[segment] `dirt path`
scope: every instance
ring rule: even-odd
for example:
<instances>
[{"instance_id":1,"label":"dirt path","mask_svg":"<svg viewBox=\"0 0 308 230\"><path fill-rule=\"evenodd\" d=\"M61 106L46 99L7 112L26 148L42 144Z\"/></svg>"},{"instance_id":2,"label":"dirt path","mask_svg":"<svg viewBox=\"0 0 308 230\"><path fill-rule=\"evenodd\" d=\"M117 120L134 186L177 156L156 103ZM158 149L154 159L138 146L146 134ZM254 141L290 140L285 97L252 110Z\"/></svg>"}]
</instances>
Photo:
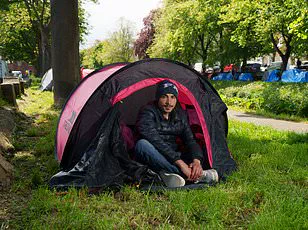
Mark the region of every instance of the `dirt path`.
<instances>
[{"instance_id":1,"label":"dirt path","mask_svg":"<svg viewBox=\"0 0 308 230\"><path fill-rule=\"evenodd\" d=\"M295 122L280 120L278 120L270 118L266 118L261 116L245 113L232 110L228 110L228 118L238 120L242 122L246 122L253 123L257 125L265 126L269 126L275 129L285 131L289 131L299 133L308 133L308 124L300 122Z\"/></svg>"}]
</instances>

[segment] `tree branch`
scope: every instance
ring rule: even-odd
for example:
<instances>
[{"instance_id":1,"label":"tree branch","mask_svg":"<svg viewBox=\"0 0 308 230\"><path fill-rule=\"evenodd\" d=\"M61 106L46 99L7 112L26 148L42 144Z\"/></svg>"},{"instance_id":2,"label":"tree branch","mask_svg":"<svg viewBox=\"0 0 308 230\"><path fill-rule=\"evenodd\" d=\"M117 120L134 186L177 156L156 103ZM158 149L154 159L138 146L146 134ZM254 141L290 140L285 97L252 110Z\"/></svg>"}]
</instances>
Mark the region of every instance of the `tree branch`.
<instances>
[{"instance_id":1,"label":"tree branch","mask_svg":"<svg viewBox=\"0 0 308 230\"><path fill-rule=\"evenodd\" d=\"M34 22L32 19L32 15L34 14L34 18L36 19L36 22L38 22L38 26L40 27L44 24L43 23L37 11L37 7L35 6L34 1L30 1L24 0L24 2L26 6L28 12L31 19L31 23L35 23Z\"/></svg>"},{"instance_id":2,"label":"tree branch","mask_svg":"<svg viewBox=\"0 0 308 230\"><path fill-rule=\"evenodd\" d=\"M283 53L282 52L279 48L275 40L273 33L270 34L270 35L272 43L273 43L275 49L279 54L282 58L283 57Z\"/></svg>"},{"instance_id":3,"label":"tree branch","mask_svg":"<svg viewBox=\"0 0 308 230\"><path fill-rule=\"evenodd\" d=\"M34 22L32 18L32 14L30 6L30 3L26 0L24 0L25 5L28 12L31 24L34 26Z\"/></svg>"},{"instance_id":4,"label":"tree branch","mask_svg":"<svg viewBox=\"0 0 308 230\"><path fill-rule=\"evenodd\" d=\"M40 17L42 19L42 23L45 23L43 22L44 18L45 8L47 2L45 1L47 0L43 0L43 3Z\"/></svg>"}]
</instances>

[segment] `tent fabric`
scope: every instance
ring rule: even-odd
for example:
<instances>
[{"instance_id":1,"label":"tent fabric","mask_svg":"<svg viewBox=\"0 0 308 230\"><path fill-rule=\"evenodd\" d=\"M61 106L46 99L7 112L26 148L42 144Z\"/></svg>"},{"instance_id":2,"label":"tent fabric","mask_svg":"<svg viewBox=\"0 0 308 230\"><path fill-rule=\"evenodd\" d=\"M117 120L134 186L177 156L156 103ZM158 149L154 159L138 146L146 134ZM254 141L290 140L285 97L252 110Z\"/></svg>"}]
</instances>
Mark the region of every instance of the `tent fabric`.
<instances>
[{"instance_id":1,"label":"tent fabric","mask_svg":"<svg viewBox=\"0 0 308 230\"><path fill-rule=\"evenodd\" d=\"M253 81L254 80L252 74L250 73L241 73L238 78L239 81Z\"/></svg>"},{"instance_id":2,"label":"tent fabric","mask_svg":"<svg viewBox=\"0 0 308 230\"><path fill-rule=\"evenodd\" d=\"M84 105L88 101L92 94L102 82L103 82L111 75L116 71L125 66L128 63L113 63L115 64L108 65L90 74L83 79L76 88L71 94L69 99L66 103L61 113L58 125L56 143L57 154L56 159L61 160L65 145L70 134L72 128Z\"/></svg>"},{"instance_id":3,"label":"tent fabric","mask_svg":"<svg viewBox=\"0 0 308 230\"><path fill-rule=\"evenodd\" d=\"M220 98L217 92L207 80L203 79L200 73L181 63L165 59L147 59L129 64L111 65L94 72L87 76L74 91L66 103L60 116L57 131L55 152L62 171L54 176L50 183L52 187L86 186L91 187L109 187L115 184L121 185L127 181L141 180L139 178L149 178L149 170L144 166L134 161L125 140L129 135L123 134L123 127L133 128L140 108L144 105L155 99L156 83L164 79L174 82L179 88L179 101L183 107L192 108L199 122L201 132L200 136L204 139L206 146L202 146L205 156L212 168L217 170L222 179L236 169L236 164L228 149L226 139L228 129L227 108ZM83 94L88 94L78 103L79 97ZM93 87L89 89L83 85L91 85L93 81ZM92 78L96 80L95 85Z\"/></svg>"},{"instance_id":4,"label":"tent fabric","mask_svg":"<svg viewBox=\"0 0 308 230\"><path fill-rule=\"evenodd\" d=\"M291 69L284 71L282 75L281 80L283 82L308 82L308 72L302 71L304 70L296 69Z\"/></svg>"},{"instance_id":5,"label":"tent fabric","mask_svg":"<svg viewBox=\"0 0 308 230\"><path fill-rule=\"evenodd\" d=\"M238 80L239 77L241 73L237 72L234 74L234 80Z\"/></svg>"},{"instance_id":6,"label":"tent fabric","mask_svg":"<svg viewBox=\"0 0 308 230\"><path fill-rule=\"evenodd\" d=\"M232 73L228 72L229 73L220 73L216 76L211 79L213 80L233 80L233 77Z\"/></svg>"},{"instance_id":7,"label":"tent fabric","mask_svg":"<svg viewBox=\"0 0 308 230\"><path fill-rule=\"evenodd\" d=\"M68 171L62 171L53 176L50 181L50 185L53 187L62 188L66 188L71 186L78 187L83 187L85 186L93 188L101 187L104 188L118 188L123 184L129 182L133 183L141 179L147 172L147 167L129 159L129 156L124 145L124 142L120 132L119 113L117 105L109 110L94 140L89 146L87 150L78 163L73 168Z\"/></svg>"},{"instance_id":8,"label":"tent fabric","mask_svg":"<svg viewBox=\"0 0 308 230\"><path fill-rule=\"evenodd\" d=\"M308 71L303 71L299 74L299 78L303 80L300 82L308 82Z\"/></svg>"},{"instance_id":9,"label":"tent fabric","mask_svg":"<svg viewBox=\"0 0 308 230\"><path fill-rule=\"evenodd\" d=\"M51 91L53 86L53 77L52 68L50 68L43 76L41 81L40 90L43 91Z\"/></svg>"},{"instance_id":10,"label":"tent fabric","mask_svg":"<svg viewBox=\"0 0 308 230\"><path fill-rule=\"evenodd\" d=\"M265 81L268 82L276 82L280 80L280 76L279 75L280 71L278 70L274 70L267 72L267 76L265 77Z\"/></svg>"}]
</instances>

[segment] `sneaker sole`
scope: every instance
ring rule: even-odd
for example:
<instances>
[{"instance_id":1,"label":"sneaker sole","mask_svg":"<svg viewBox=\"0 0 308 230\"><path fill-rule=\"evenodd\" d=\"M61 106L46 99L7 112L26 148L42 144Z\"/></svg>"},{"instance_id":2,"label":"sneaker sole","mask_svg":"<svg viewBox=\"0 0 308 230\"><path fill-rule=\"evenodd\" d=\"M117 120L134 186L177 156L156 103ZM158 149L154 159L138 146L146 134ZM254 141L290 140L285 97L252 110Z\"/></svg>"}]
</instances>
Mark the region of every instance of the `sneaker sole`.
<instances>
[{"instance_id":1,"label":"sneaker sole","mask_svg":"<svg viewBox=\"0 0 308 230\"><path fill-rule=\"evenodd\" d=\"M185 181L180 175L169 173L171 174L167 173L164 173L160 175L164 182L166 186L171 188L182 187L185 185Z\"/></svg>"}]
</instances>

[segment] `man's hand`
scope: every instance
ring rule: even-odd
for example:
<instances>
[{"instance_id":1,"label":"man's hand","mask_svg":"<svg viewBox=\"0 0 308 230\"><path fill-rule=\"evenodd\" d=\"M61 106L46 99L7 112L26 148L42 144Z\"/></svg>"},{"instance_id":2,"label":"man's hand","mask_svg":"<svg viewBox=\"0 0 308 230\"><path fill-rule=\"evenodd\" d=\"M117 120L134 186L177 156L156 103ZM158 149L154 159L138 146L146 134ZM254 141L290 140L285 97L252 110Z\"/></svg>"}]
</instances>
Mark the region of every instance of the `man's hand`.
<instances>
[{"instance_id":1,"label":"man's hand","mask_svg":"<svg viewBox=\"0 0 308 230\"><path fill-rule=\"evenodd\" d=\"M180 168L183 173L187 178L187 180L191 180L191 175L192 169L182 160L178 160L174 162L176 163L175 164Z\"/></svg>"},{"instance_id":2,"label":"man's hand","mask_svg":"<svg viewBox=\"0 0 308 230\"><path fill-rule=\"evenodd\" d=\"M203 172L203 171L200 160L196 159L194 159L192 163L188 166L191 168L191 172L190 179L194 181L198 180L202 174Z\"/></svg>"}]
</instances>

